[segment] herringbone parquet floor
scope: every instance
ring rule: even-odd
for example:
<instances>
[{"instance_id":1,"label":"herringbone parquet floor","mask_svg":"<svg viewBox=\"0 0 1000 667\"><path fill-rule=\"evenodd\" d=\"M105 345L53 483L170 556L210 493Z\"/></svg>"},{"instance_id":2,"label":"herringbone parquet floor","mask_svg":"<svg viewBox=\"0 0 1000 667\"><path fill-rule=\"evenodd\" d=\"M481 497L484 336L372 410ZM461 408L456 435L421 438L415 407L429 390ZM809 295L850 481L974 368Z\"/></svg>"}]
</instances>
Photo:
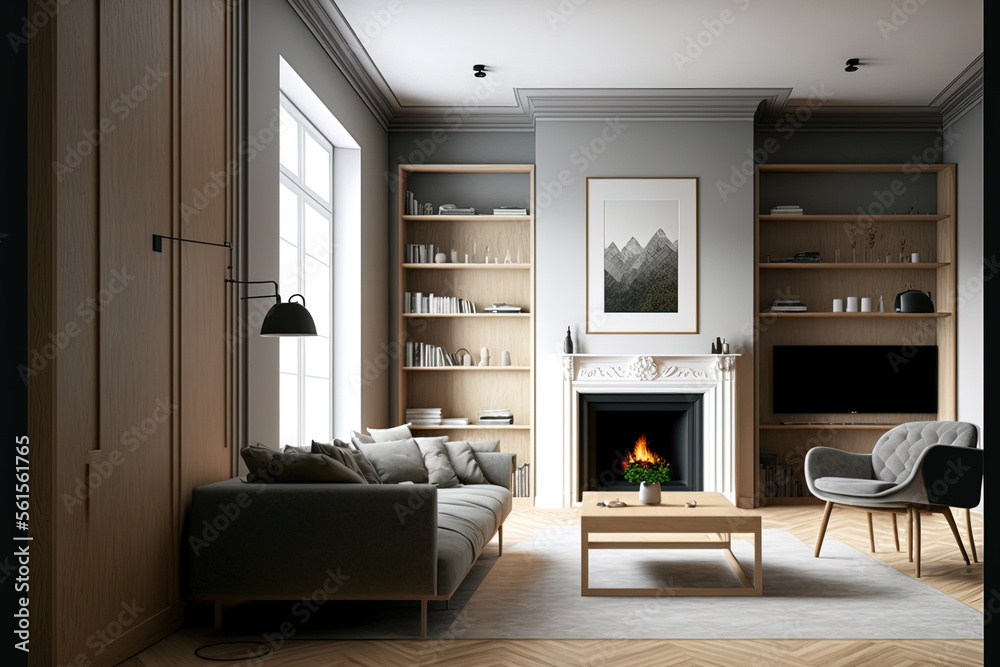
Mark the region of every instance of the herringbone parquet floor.
<instances>
[{"instance_id":1,"label":"herringbone parquet floor","mask_svg":"<svg viewBox=\"0 0 1000 667\"><path fill-rule=\"evenodd\" d=\"M984 642L980 640L811 640L793 639L763 640L618 640L429 640L288 642L266 658L229 663L289 667L351 665L386 667L445 665L452 667L516 666L663 667L728 666L751 667L818 666L827 667L872 666L883 667L929 665L949 667L984 664ZM938 516L923 520L922 581L981 612L984 604L982 516L972 514L980 563L966 567L945 521ZM193 655L198 646L235 637L221 638L208 629L186 629L176 632L125 663L126 667L159 667L206 664ZM768 507L754 510L762 515L764 528L787 530L810 545L814 544L823 506L813 505L802 507ZM577 510L532 509L515 511L505 523L505 547L530 536L534 530L556 525L573 525L578 521ZM913 565L907 561L904 524L900 522L901 553L895 552L889 516L875 516L876 548L875 557L913 577ZM865 552L869 551L867 524L863 513L834 510L827 534ZM966 542L963 514L955 516ZM233 657L245 656L246 646L235 647Z\"/></svg>"}]
</instances>

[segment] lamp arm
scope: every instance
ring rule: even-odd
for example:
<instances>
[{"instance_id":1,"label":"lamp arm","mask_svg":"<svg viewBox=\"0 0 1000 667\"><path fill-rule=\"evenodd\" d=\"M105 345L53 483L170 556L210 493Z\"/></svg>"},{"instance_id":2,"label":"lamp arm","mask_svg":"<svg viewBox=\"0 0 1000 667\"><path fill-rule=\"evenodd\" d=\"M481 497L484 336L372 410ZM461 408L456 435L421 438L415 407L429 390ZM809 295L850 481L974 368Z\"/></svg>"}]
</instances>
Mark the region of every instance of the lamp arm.
<instances>
[{"instance_id":1,"label":"lamp arm","mask_svg":"<svg viewBox=\"0 0 1000 667\"><path fill-rule=\"evenodd\" d=\"M278 286L277 282L272 280L250 281L240 281L229 278L226 282L240 285L263 284L272 284L274 289L274 294L261 295L257 296L247 296L241 297L242 299L265 298L275 298L277 303L281 303L281 298L278 292Z\"/></svg>"},{"instance_id":2,"label":"lamp arm","mask_svg":"<svg viewBox=\"0 0 1000 667\"><path fill-rule=\"evenodd\" d=\"M230 277L226 282L238 282L231 279L233 268L233 245L228 241L221 243L217 243L184 238L153 234L152 237L152 246L154 252L162 252L162 240L168 240L227 248L229 252L229 264L227 267Z\"/></svg>"}]
</instances>

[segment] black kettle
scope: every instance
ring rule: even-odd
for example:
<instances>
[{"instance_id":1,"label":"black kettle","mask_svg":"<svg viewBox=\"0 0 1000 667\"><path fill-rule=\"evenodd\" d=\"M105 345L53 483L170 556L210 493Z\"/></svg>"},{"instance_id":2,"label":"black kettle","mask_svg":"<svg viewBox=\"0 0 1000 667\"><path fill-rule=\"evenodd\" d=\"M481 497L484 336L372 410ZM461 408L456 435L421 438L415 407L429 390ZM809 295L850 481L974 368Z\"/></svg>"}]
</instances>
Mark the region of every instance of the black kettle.
<instances>
[{"instance_id":1,"label":"black kettle","mask_svg":"<svg viewBox=\"0 0 1000 667\"><path fill-rule=\"evenodd\" d=\"M931 299L930 293L914 289L909 289L896 295L894 305L896 313L931 313L935 312L934 305Z\"/></svg>"}]
</instances>

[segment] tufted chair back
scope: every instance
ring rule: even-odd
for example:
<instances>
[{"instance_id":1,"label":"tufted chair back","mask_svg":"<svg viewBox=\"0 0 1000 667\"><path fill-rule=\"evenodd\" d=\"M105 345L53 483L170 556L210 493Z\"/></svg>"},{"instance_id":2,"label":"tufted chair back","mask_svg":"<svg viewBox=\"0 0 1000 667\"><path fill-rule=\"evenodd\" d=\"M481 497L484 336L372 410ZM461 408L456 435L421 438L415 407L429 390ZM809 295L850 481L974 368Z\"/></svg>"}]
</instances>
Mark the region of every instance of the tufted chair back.
<instances>
[{"instance_id":1,"label":"tufted chair back","mask_svg":"<svg viewBox=\"0 0 1000 667\"><path fill-rule=\"evenodd\" d=\"M883 481L895 483L908 477L918 456L923 450L932 445L941 444L974 448L978 446L978 428L971 423L954 421L925 421L923 422L911 422L892 428L879 439L872 452L872 463L876 477Z\"/></svg>"}]
</instances>

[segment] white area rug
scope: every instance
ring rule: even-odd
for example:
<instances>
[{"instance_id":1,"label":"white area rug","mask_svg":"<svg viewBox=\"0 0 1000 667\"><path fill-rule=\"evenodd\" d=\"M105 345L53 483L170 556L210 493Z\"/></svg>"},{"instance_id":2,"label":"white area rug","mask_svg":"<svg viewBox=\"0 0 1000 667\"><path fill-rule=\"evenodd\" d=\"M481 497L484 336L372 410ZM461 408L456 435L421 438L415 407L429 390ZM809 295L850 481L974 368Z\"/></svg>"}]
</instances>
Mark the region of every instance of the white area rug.
<instances>
[{"instance_id":1,"label":"white area rug","mask_svg":"<svg viewBox=\"0 0 1000 667\"><path fill-rule=\"evenodd\" d=\"M552 527L537 531L532 537L509 548L498 559L495 542L488 547L447 608L441 602L430 602L428 639L512 638L595 639L661 638L666 639L754 638L799 639L904 639L927 638L983 639L983 615L937 590L828 536L820 559L813 558L812 548L785 531L763 531L763 597L581 597L580 592L580 544L578 527ZM737 578L720 550L591 550L591 587L630 587L736 585ZM360 639L419 638L419 604L412 602L330 602L306 626L295 626L299 638ZM229 620L233 627L274 627L288 618L289 603L257 603ZM733 542L733 551L751 577L753 544L742 540Z\"/></svg>"}]
</instances>

